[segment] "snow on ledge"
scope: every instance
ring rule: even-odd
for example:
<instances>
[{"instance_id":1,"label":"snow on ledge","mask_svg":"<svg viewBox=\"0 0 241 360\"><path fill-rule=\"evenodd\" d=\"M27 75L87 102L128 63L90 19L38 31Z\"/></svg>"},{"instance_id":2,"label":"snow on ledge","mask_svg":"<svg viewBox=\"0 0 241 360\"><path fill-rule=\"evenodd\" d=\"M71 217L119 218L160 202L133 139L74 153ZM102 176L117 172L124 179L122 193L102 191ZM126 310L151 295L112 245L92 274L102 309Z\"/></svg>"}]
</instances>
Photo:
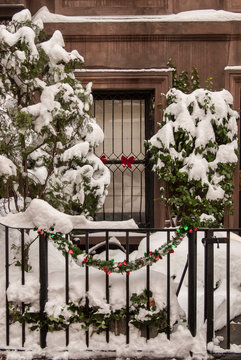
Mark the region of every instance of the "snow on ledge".
<instances>
[{"instance_id":1,"label":"snow on ledge","mask_svg":"<svg viewBox=\"0 0 241 360\"><path fill-rule=\"evenodd\" d=\"M73 216L62 213L53 207L43 200L37 199L33 199L28 207L25 212L21 213L13 214L9 214L3 217L0 216L0 224L10 227L15 228L32 228L37 227L43 230L48 231L51 227L55 228L53 232L59 232L65 234L69 233L73 229L125 229L129 228L134 229L138 229L138 227L134 220L132 219L124 221L93 221L87 220L85 216L81 215Z\"/></svg>"},{"instance_id":2,"label":"snow on ledge","mask_svg":"<svg viewBox=\"0 0 241 360\"><path fill-rule=\"evenodd\" d=\"M96 23L113 22L117 23L130 22L132 23L137 22L216 22L237 21L241 21L241 13L237 13L220 10L206 9L208 10L195 10L182 12L177 14L161 15L150 15L108 16L68 16L50 13L47 7L43 6L34 16L33 19L36 20L41 19L45 23L52 23L65 22L69 23L73 22L82 23Z\"/></svg>"},{"instance_id":3,"label":"snow on ledge","mask_svg":"<svg viewBox=\"0 0 241 360\"><path fill-rule=\"evenodd\" d=\"M227 66L223 69L226 70L241 70L241 65L237 65L239 66Z\"/></svg>"},{"instance_id":4,"label":"snow on ledge","mask_svg":"<svg viewBox=\"0 0 241 360\"><path fill-rule=\"evenodd\" d=\"M82 72L80 73L89 72L105 72L103 73L110 72L122 72L126 73L131 72L135 72L139 73L144 72L170 72L174 70L173 68L152 68L134 69L111 69L107 68L93 69L84 68L82 69L75 69L74 73L75 72Z\"/></svg>"}]
</instances>

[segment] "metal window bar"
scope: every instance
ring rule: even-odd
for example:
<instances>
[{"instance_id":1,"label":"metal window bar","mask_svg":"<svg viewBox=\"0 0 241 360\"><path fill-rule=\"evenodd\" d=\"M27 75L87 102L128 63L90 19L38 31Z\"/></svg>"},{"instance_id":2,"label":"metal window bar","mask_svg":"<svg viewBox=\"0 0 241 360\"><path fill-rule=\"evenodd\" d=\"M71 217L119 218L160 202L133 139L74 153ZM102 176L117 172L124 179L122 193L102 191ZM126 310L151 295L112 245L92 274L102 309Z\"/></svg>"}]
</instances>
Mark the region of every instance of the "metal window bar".
<instances>
[{"instance_id":1,"label":"metal window bar","mask_svg":"<svg viewBox=\"0 0 241 360\"><path fill-rule=\"evenodd\" d=\"M121 175L122 179L122 219L124 216L124 195L125 183L125 179L123 171Z\"/></svg>"},{"instance_id":2,"label":"metal window bar","mask_svg":"<svg viewBox=\"0 0 241 360\"><path fill-rule=\"evenodd\" d=\"M134 184L133 179L133 172L131 172L131 211L130 209L131 214L131 218L133 218L133 182Z\"/></svg>"},{"instance_id":3,"label":"metal window bar","mask_svg":"<svg viewBox=\"0 0 241 360\"><path fill-rule=\"evenodd\" d=\"M121 103L121 122L122 138L121 136L122 142L122 153L124 153L124 101L122 98Z\"/></svg>"},{"instance_id":4,"label":"metal window bar","mask_svg":"<svg viewBox=\"0 0 241 360\"><path fill-rule=\"evenodd\" d=\"M139 218L141 223L144 222L144 219L142 219L142 211L141 211L143 207L143 173L140 172L140 199L139 214Z\"/></svg>"},{"instance_id":5,"label":"metal window bar","mask_svg":"<svg viewBox=\"0 0 241 360\"><path fill-rule=\"evenodd\" d=\"M133 99L131 99L131 152L133 155Z\"/></svg>"},{"instance_id":6,"label":"metal window bar","mask_svg":"<svg viewBox=\"0 0 241 360\"><path fill-rule=\"evenodd\" d=\"M140 150L141 151L143 141L142 126L142 122L143 120L142 115L143 117L142 112L142 100L140 100L140 140L139 138L140 142L139 144Z\"/></svg>"}]
</instances>

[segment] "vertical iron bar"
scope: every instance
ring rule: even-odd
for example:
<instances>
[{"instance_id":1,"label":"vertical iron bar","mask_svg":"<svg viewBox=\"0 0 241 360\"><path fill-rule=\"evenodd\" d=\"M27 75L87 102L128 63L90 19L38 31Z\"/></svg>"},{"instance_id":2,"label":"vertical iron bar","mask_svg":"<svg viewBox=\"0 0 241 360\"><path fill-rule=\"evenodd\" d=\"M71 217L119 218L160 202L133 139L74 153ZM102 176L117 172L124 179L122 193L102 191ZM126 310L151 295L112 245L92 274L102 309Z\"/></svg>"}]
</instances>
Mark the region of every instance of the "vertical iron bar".
<instances>
[{"instance_id":1,"label":"vertical iron bar","mask_svg":"<svg viewBox=\"0 0 241 360\"><path fill-rule=\"evenodd\" d=\"M208 274L207 267L207 255L206 242L202 243L204 244L204 322L206 321L207 317L207 298L208 296L206 287ZM206 240L208 236L208 232L206 229L204 233L205 238Z\"/></svg>"},{"instance_id":2,"label":"vertical iron bar","mask_svg":"<svg viewBox=\"0 0 241 360\"><path fill-rule=\"evenodd\" d=\"M167 256L167 338L170 339L170 253L168 253ZM170 240L170 231L168 231L167 236L167 241L169 244Z\"/></svg>"},{"instance_id":3,"label":"vertical iron bar","mask_svg":"<svg viewBox=\"0 0 241 360\"><path fill-rule=\"evenodd\" d=\"M6 344L8 347L10 343L10 339L9 326L10 328L9 321L9 304L7 295L7 291L9 286L9 229L6 225L5 230L5 281L6 299Z\"/></svg>"},{"instance_id":4,"label":"vertical iron bar","mask_svg":"<svg viewBox=\"0 0 241 360\"><path fill-rule=\"evenodd\" d=\"M28 265L27 263L28 259L25 259L25 253L24 229L21 229L21 284L24 285L25 283L25 263L27 267ZM23 322L22 325L22 347L24 347L25 339L25 322ZM21 305L22 309L22 314L23 316L25 309L25 305L23 301Z\"/></svg>"},{"instance_id":5,"label":"vertical iron bar","mask_svg":"<svg viewBox=\"0 0 241 360\"><path fill-rule=\"evenodd\" d=\"M144 141L143 142L142 136L143 138L142 131L142 104L143 100L141 98L139 103L140 105L139 109L140 111L140 126L139 124L140 128L140 144L139 142L140 150L140 154L141 154L143 149L142 149Z\"/></svg>"},{"instance_id":6,"label":"vertical iron bar","mask_svg":"<svg viewBox=\"0 0 241 360\"><path fill-rule=\"evenodd\" d=\"M139 216L139 220L141 224L142 222L142 211L143 195L143 171L141 171L141 169L140 169L140 197L139 196L140 200ZM143 165L140 165L140 168L141 168L141 166Z\"/></svg>"},{"instance_id":7,"label":"vertical iron bar","mask_svg":"<svg viewBox=\"0 0 241 360\"><path fill-rule=\"evenodd\" d=\"M67 305L69 302L69 254L66 250L65 255L65 295L66 299L65 300ZM66 346L68 346L69 342L69 327L67 327L66 330ZM67 233L65 237L67 241L68 239L68 237Z\"/></svg>"},{"instance_id":8,"label":"vertical iron bar","mask_svg":"<svg viewBox=\"0 0 241 360\"><path fill-rule=\"evenodd\" d=\"M197 336L196 335L196 323L197 301L197 245L196 232L191 232L193 233L188 233L188 265L189 263L188 272L188 323L189 329L193 337Z\"/></svg>"},{"instance_id":9,"label":"vertical iron bar","mask_svg":"<svg viewBox=\"0 0 241 360\"><path fill-rule=\"evenodd\" d=\"M40 319L41 323L40 330L40 344L41 348L45 348L46 346L46 342L47 332L48 328L45 321L46 320L45 309L45 305L47 301L48 293L47 294L48 284L48 259L47 238L44 234L40 234L39 237L39 267L40 289Z\"/></svg>"},{"instance_id":10,"label":"vertical iron bar","mask_svg":"<svg viewBox=\"0 0 241 360\"><path fill-rule=\"evenodd\" d=\"M106 231L106 261L109 261L109 233L110 232ZM106 301L108 305L109 303L109 276L106 272ZM106 332L106 342L109 343L109 327L107 327Z\"/></svg>"},{"instance_id":11,"label":"vertical iron bar","mask_svg":"<svg viewBox=\"0 0 241 360\"><path fill-rule=\"evenodd\" d=\"M88 295L89 287L89 268L86 264L85 269L85 306L86 314L90 313L89 312L89 299ZM85 251L87 255L89 252L89 233L90 232L86 231L85 238ZM89 347L89 330L87 329L85 333L86 337L86 346Z\"/></svg>"},{"instance_id":12,"label":"vertical iron bar","mask_svg":"<svg viewBox=\"0 0 241 360\"><path fill-rule=\"evenodd\" d=\"M226 309L227 315L227 323L226 327L227 329L227 349L230 349L230 230L227 231L227 235L228 241L227 240L226 259L226 287L227 295L227 311Z\"/></svg>"},{"instance_id":13,"label":"vertical iron bar","mask_svg":"<svg viewBox=\"0 0 241 360\"><path fill-rule=\"evenodd\" d=\"M150 267L148 264L146 267L146 281L147 299L147 310L150 310ZM148 255L150 251L150 233L151 232L147 231L146 242L146 251ZM150 338L150 329L148 325L146 327L146 339L149 340Z\"/></svg>"},{"instance_id":14,"label":"vertical iron bar","mask_svg":"<svg viewBox=\"0 0 241 360\"><path fill-rule=\"evenodd\" d=\"M129 344L130 339L129 334L130 336L129 327L129 276L131 275L126 274L126 344ZM126 258L127 264L129 261L129 233L127 230L126 235Z\"/></svg>"},{"instance_id":15,"label":"vertical iron bar","mask_svg":"<svg viewBox=\"0 0 241 360\"><path fill-rule=\"evenodd\" d=\"M121 151L123 155L124 151L124 101L123 99L121 100L122 112L121 122L122 126L122 132L121 139L122 143L122 147Z\"/></svg>"},{"instance_id":16,"label":"vertical iron bar","mask_svg":"<svg viewBox=\"0 0 241 360\"><path fill-rule=\"evenodd\" d=\"M105 101L103 98L103 105L102 103L103 107L102 115L103 129L104 134L105 132L106 125L105 120L106 120L105 117ZM103 218L104 221L106 217L105 206L103 206L102 212ZM105 154L105 141L103 141L103 154Z\"/></svg>"},{"instance_id":17,"label":"vertical iron bar","mask_svg":"<svg viewBox=\"0 0 241 360\"><path fill-rule=\"evenodd\" d=\"M124 174L126 173L122 172L121 175L122 173L122 215L121 220L124 220L124 192L125 188L124 185L124 178L125 180Z\"/></svg>"},{"instance_id":18,"label":"vertical iron bar","mask_svg":"<svg viewBox=\"0 0 241 360\"><path fill-rule=\"evenodd\" d=\"M131 171L131 217L133 217L133 177L134 171L135 170Z\"/></svg>"},{"instance_id":19,"label":"vertical iron bar","mask_svg":"<svg viewBox=\"0 0 241 360\"><path fill-rule=\"evenodd\" d=\"M113 181L112 187L113 189L113 196L112 194L113 198L113 210L112 219L114 222L115 218L115 173L113 170L113 179L112 177Z\"/></svg>"},{"instance_id":20,"label":"vertical iron bar","mask_svg":"<svg viewBox=\"0 0 241 360\"><path fill-rule=\"evenodd\" d=\"M112 153L115 154L115 126L114 122L115 118L115 107L114 100L112 100Z\"/></svg>"},{"instance_id":21,"label":"vertical iron bar","mask_svg":"<svg viewBox=\"0 0 241 360\"><path fill-rule=\"evenodd\" d=\"M131 154L133 154L133 101L131 98Z\"/></svg>"},{"instance_id":22,"label":"vertical iron bar","mask_svg":"<svg viewBox=\"0 0 241 360\"><path fill-rule=\"evenodd\" d=\"M102 117L103 123L103 131L105 134L105 100L103 100L103 112L102 116L103 118ZM103 140L103 152L105 155L105 143Z\"/></svg>"},{"instance_id":23,"label":"vertical iron bar","mask_svg":"<svg viewBox=\"0 0 241 360\"><path fill-rule=\"evenodd\" d=\"M207 295L206 296L206 306L207 328L207 343L211 342L213 340L214 330L214 246L212 240L213 235L213 231L209 229L207 238L208 240L206 244L205 251L206 249L206 266L207 264L206 278L205 291Z\"/></svg>"}]
</instances>

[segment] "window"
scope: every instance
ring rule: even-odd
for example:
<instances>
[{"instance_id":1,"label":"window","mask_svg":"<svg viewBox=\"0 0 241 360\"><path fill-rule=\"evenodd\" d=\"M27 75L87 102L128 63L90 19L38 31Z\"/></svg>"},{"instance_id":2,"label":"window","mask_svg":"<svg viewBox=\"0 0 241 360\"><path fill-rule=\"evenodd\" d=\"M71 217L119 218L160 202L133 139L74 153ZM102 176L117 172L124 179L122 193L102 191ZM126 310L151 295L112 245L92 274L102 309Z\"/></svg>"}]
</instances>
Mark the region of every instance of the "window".
<instances>
[{"instance_id":1,"label":"window","mask_svg":"<svg viewBox=\"0 0 241 360\"><path fill-rule=\"evenodd\" d=\"M126 220L132 218L141 226L152 226L153 216L153 177L148 167L145 153L144 140L150 137L150 132L153 125L151 106L153 97L151 91L133 92L94 91L94 114L105 135L104 143L97 148L96 153L106 164L109 168L111 173L111 183L108 189L108 194L103 208L96 215L96 220Z\"/></svg>"}]
</instances>

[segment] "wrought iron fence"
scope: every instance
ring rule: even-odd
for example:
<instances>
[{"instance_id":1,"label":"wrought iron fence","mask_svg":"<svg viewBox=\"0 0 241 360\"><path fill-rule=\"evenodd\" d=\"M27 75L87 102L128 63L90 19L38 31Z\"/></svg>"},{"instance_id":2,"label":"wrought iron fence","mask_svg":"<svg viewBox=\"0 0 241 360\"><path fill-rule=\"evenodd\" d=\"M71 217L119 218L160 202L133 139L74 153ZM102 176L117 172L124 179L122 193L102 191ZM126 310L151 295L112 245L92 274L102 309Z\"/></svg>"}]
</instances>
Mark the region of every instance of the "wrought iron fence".
<instances>
[{"instance_id":1,"label":"wrought iron fence","mask_svg":"<svg viewBox=\"0 0 241 360\"><path fill-rule=\"evenodd\" d=\"M207 321L207 343L213 340L214 334L214 261L214 245L226 244L226 303L226 330L227 348L230 348L230 234L232 230L240 233L240 229L201 229L196 232L188 233L188 252L187 262L183 267L183 272L179 276L179 284L175 284L176 288L176 296L178 296L188 270L187 321L191 334L195 337L197 328L197 243L200 239L197 233L202 232L201 236L204 247L204 317L203 321ZM127 263L131 260L130 247L136 239L142 239L142 247L147 255L152 250L150 239L154 233L161 238L165 237L167 244L176 230L168 228L166 229L76 229L69 234L65 235L65 239L73 242L83 249L87 255L99 250L104 250L104 260L110 260L111 245L118 246L125 254L124 258ZM31 229L15 229L4 226L4 253L0 255L4 256L5 278L5 289L0 289L5 298L1 298L2 303L5 307L5 321L0 326L4 335L1 339L1 350L8 349L16 349L16 345L12 346L11 327L17 316L25 315L28 305L23 299L15 314L12 310L12 303L9 299L8 293L11 282L11 270L14 262L19 266L21 277L20 285L25 285L28 272L28 265L26 261L26 246ZM43 349L47 346L48 324L46 320L46 305L48 301L48 281L49 273L48 268L49 264L48 253L48 238L43 232L38 235L39 249L38 253L39 271L39 298L38 323L40 336L39 343ZM171 297L173 286L173 276L171 272L171 253L167 252L166 259L165 313L166 319L165 332L169 340L172 328L170 316L171 312ZM123 317L125 322L124 329L126 345L130 342L130 333L131 305L130 300L132 292L130 281L130 274L126 272L123 276L125 283L125 293L122 294L125 305L125 313ZM63 290L66 305L70 304L71 300L70 293L70 254L66 250L64 258L64 283ZM85 297L82 304L87 314L90 313L89 292L93 276L88 265L81 270L84 271L84 291ZM151 304L151 279L152 275L150 264L145 267L146 310L150 310ZM110 300L113 282L111 282L111 277L116 275L105 273L105 298L106 304L110 304ZM21 342L19 349L24 350L27 333L27 319L23 317L21 328ZM12 253L16 240L16 236L20 236L20 255L19 260L13 259ZM70 326L65 325L65 345L68 346L71 336ZM85 332L86 347L91 349L89 329L86 325ZM143 333L147 340L152 336L150 327L147 322ZM104 331L107 344L110 338L111 327L108 323ZM118 243L115 238L120 239Z\"/></svg>"}]
</instances>

